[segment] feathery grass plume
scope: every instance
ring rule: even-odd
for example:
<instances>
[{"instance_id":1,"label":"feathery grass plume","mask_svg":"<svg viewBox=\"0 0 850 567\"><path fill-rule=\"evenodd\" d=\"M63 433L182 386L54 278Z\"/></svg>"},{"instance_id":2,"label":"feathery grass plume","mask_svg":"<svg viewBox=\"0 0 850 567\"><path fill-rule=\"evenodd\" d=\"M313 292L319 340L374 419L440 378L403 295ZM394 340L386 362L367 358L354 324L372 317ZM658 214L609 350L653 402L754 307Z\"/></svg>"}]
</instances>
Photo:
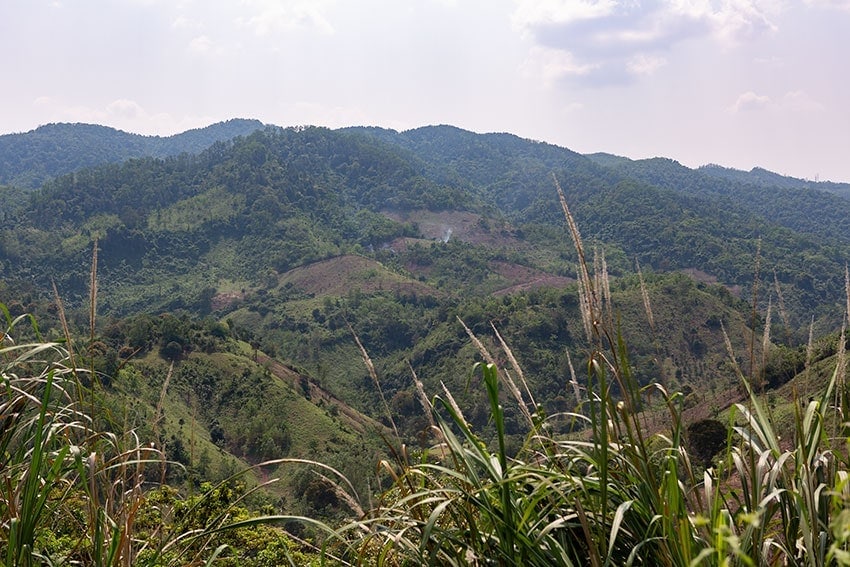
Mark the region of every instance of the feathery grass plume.
<instances>
[{"instance_id":1,"label":"feathery grass plume","mask_svg":"<svg viewBox=\"0 0 850 567\"><path fill-rule=\"evenodd\" d=\"M579 292L584 294L584 298L581 302L583 321L588 321L585 325L589 341L593 343L593 330L595 323L599 320L598 299L589 271L583 243L578 227L570 211L564 194L556 175L552 175L559 199L578 257Z\"/></svg>"},{"instance_id":2,"label":"feathery grass plume","mask_svg":"<svg viewBox=\"0 0 850 567\"><path fill-rule=\"evenodd\" d=\"M459 406L453 397L450 391L447 387L444 382L441 381L440 384L442 390L446 397L446 399L453 412L459 417L460 417L464 424L468 424L469 422L465 418Z\"/></svg>"},{"instance_id":3,"label":"feathery grass plume","mask_svg":"<svg viewBox=\"0 0 850 567\"><path fill-rule=\"evenodd\" d=\"M400 441L401 439L388 404L386 400L374 365L366 350L350 323L346 321L347 326L353 337L360 351L362 359L367 368L369 373L375 384L384 407L385 412L392 427L396 439Z\"/></svg>"},{"instance_id":4,"label":"feathery grass plume","mask_svg":"<svg viewBox=\"0 0 850 567\"><path fill-rule=\"evenodd\" d=\"M91 269L90 274L90 341L94 342L96 334L97 293L98 292L97 279L98 251L98 241L95 237L93 244Z\"/></svg>"},{"instance_id":5,"label":"feathery grass plume","mask_svg":"<svg viewBox=\"0 0 850 567\"><path fill-rule=\"evenodd\" d=\"M736 375L737 376L743 379L743 375L738 364L732 344L730 339L726 331L725 327L721 320L721 329L724 340L725 345L731 362Z\"/></svg>"},{"instance_id":6,"label":"feathery grass plume","mask_svg":"<svg viewBox=\"0 0 850 567\"><path fill-rule=\"evenodd\" d=\"M330 486L334 493L340 500L344 501L356 516L361 517L365 516L365 512L357 501L337 482L318 472L315 472L316 476L329 486Z\"/></svg>"},{"instance_id":7,"label":"feathery grass plume","mask_svg":"<svg viewBox=\"0 0 850 567\"><path fill-rule=\"evenodd\" d=\"M762 354L760 378L760 385L763 390L765 385L766 375L765 373L770 346L770 331L772 315L772 298L769 297L763 332L762 345Z\"/></svg>"},{"instance_id":8,"label":"feathery grass plume","mask_svg":"<svg viewBox=\"0 0 850 567\"><path fill-rule=\"evenodd\" d=\"M78 386L67 347L44 341L20 344L5 340L17 320L9 322L0 349L0 499L0 562L10 567L68 564L132 567L211 564L223 548L211 549L211 537L216 533L295 517L252 518L235 522L229 509L217 517L204 518L202 528L192 528L176 518L177 510L188 512L205 506L211 496L184 500L162 484L146 485L145 464L165 462L163 453L155 448L143 446L135 430L116 432L97 428L84 403L75 401ZM171 494L167 502L150 501L163 492ZM162 406L160 402L154 428L161 419ZM322 529L321 523L307 519L308 523ZM183 504L193 502L191 510Z\"/></svg>"},{"instance_id":9,"label":"feathery grass plume","mask_svg":"<svg viewBox=\"0 0 850 567\"><path fill-rule=\"evenodd\" d=\"M786 310L784 298L778 278L776 270L774 268L774 286L778 300L778 305L781 319L782 319L786 334L786 342L787 346L791 346L791 328L789 315Z\"/></svg>"},{"instance_id":10,"label":"feathery grass plume","mask_svg":"<svg viewBox=\"0 0 850 567\"><path fill-rule=\"evenodd\" d=\"M411 372L418 398L428 421L432 431L436 428L432 413L433 411L433 407L426 394L423 386L409 360L406 360L407 364Z\"/></svg>"},{"instance_id":11,"label":"feathery grass plume","mask_svg":"<svg viewBox=\"0 0 850 567\"><path fill-rule=\"evenodd\" d=\"M761 245L762 245L760 236L757 241L757 247L756 251L752 292L752 305L750 327L750 342L749 349L750 360L749 377L755 377L755 335L758 319L758 300L760 280Z\"/></svg>"},{"instance_id":12,"label":"feathery grass plume","mask_svg":"<svg viewBox=\"0 0 850 567\"><path fill-rule=\"evenodd\" d=\"M495 360L489 351L459 316L455 317L463 328L473 344L488 364L496 365Z\"/></svg>"},{"instance_id":13,"label":"feathery grass plume","mask_svg":"<svg viewBox=\"0 0 850 567\"><path fill-rule=\"evenodd\" d=\"M594 268L596 283L596 289L600 291L601 307L600 312L604 319L605 323L610 330L614 328L613 306L607 265L604 250L600 251L594 247Z\"/></svg>"},{"instance_id":14,"label":"feathery grass plume","mask_svg":"<svg viewBox=\"0 0 850 567\"><path fill-rule=\"evenodd\" d=\"M58 291L55 281L51 280L54 296L54 301L56 306L59 319L65 340L66 349L68 353L69 364L70 368L75 369L73 345L70 330L68 325L64 306Z\"/></svg>"},{"instance_id":15,"label":"feathery grass plume","mask_svg":"<svg viewBox=\"0 0 850 567\"><path fill-rule=\"evenodd\" d=\"M845 341L845 330L848 323L850 323L850 272L845 264L845 293L847 305L847 309L842 327L842 331L841 342L839 351L840 359L840 373L838 379L839 383L838 387L841 404L839 407L842 412L842 419L847 420L850 413L850 402L845 385L846 378ZM845 430L850 432L850 426L845 426Z\"/></svg>"},{"instance_id":16,"label":"feathery grass plume","mask_svg":"<svg viewBox=\"0 0 850 567\"><path fill-rule=\"evenodd\" d=\"M73 348L70 331L67 321L66 315L63 303L59 294L55 281L51 279L51 282L54 295L54 301L56 306L61 328L66 342L66 348L69 353L69 358L73 360L72 348Z\"/></svg>"},{"instance_id":17,"label":"feathery grass plume","mask_svg":"<svg viewBox=\"0 0 850 567\"><path fill-rule=\"evenodd\" d=\"M846 264L845 267L845 288L846 308L845 317L850 318L850 270Z\"/></svg>"},{"instance_id":18,"label":"feathery grass plume","mask_svg":"<svg viewBox=\"0 0 850 567\"><path fill-rule=\"evenodd\" d=\"M593 344L593 310L589 300L585 286L580 281L577 287L579 299L579 308L583 326L589 344ZM577 267L577 271L579 274L582 269Z\"/></svg>"},{"instance_id":19,"label":"feathery grass plume","mask_svg":"<svg viewBox=\"0 0 850 567\"><path fill-rule=\"evenodd\" d=\"M498 369L480 364L498 446L474 434L445 385L433 405L442 404L433 417L443 432L448 459L414 464L401 471L382 508L350 529L360 535L368 527L351 562L392 566L408 564L480 565L486 562L503 565L652 565L700 567L704 565L829 565L828 555L846 551L831 544L838 539L834 517L850 498L850 480L825 444L824 411L832 406L833 392L845 373L843 328L836 369L825 391L805 408L796 408L792 449L787 449L788 439L780 440L769 412L742 371L725 326L720 326L733 371L748 393L748 404L737 404L730 422L725 459L697 475L685 444L684 398L656 383L642 389L629 363L626 346L607 316L606 268L597 255L593 281L583 262L585 277L578 287L592 324L584 415L573 414L586 425L582 434L552 437L543 428L531 431L551 450L537 453L526 443L513 459L505 453L505 418L500 402ZM663 421L664 432L642 426L638 412L648 391L661 392L670 418ZM769 296L761 355L770 353L770 331L773 307ZM582 395L567 351L572 386L579 403ZM493 360L483 344L463 325L485 359ZM749 357L757 356L759 345L751 326ZM645 285L641 286L649 316L652 321ZM812 342L810 337L806 365L811 366Z\"/></svg>"},{"instance_id":20,"label":"feathery grass plume","mask_svg":"<svg viewBox=\"0 0 850 567\"><path fill-rule=\"evenodd\" d=\"M658 368L660 382L666 389L669 383L664 366L662 365L661 346L656 330L654 316L648 291L639 262L636 257L635 262L641 293L644 308L648 321L654 349L655 349L655 363Z\"/></svg>"},{"instance_id":21,"label":"feathery grass plume","mask_svg":"<svg viewBox=\"0 0 850 567\"><path fill-rule=\"evenodd\" d=\"M566 354L568 367L570 374L570 380L569 382L572 388L577 405L581 405L583 401L583 397L581 393L581 388L577 381L576 376L575 370L573 366L569 352L569 350L565 350Z\"/></svg>"},{"instance_id":22,"label":"feathery grass plume","mask_svg":"<svg viewBox=\"0 0 850 567\"><path fill-rule=\"evenodd\" d=\"M510 374L507 370L501 369L498 373L502 380L506 385L517 402L520 410L523 415L528 422L530 427L534 427L535 423L534 419L524 400L520 391L513 380Z\"/></svg>"},{"instance_id":23,"label":"feathery grass plume","mask_svg":"<svg viewBox=\"0 0 850 567\"><path fill-rule=\"evenodd\" d=\"M495 368L498 375L506 385L517 402L521 411L528 422L533 427L534 421L520 391L508 373L498 368L493 357L487 349L460 317L458 316L458 320L471 340L487 363Z\"/></svg>"},{"instance_id":24,"label":"feathery grass plume","mask_svg":"<svg viewBox=\"0 0 850 567\"><path fill-rule=\"evenodd\" d=\"M31 316L10 317L6 308L1 306L8 326L2 331L3 341L0 347L0 486L0 559L5 565L26 567L44 563L38 540L64 517L64 504L78 495L74 491L80 484L76 477L74 463L85 454L84 444L91 430L90 419L81 411L74 392L78 383L69 364L68 349L59 344L42 340ZM29 317L38 338L36 342L17 341L12 338L16 325Z\"/></svg>"},{"instance_id":25,"label":"feathery grass plume","mask_svg":"<svg viewBox=\"0 0 850 567\"><path fill-rule=\"evenodd\" d=\"M836 386L836 408L841 408L843 400L845 396L846 370L846 331L847 325L846 320L842 323L841 332L838 341L837 350L836 377L837 375Z\"/></svg>"},{"instance_id":26,"label":"feathery grass plume","mask_svg":"<svg viewBox=\"0 0 850 567\"><path fill-rule=\"evenodd\" d=\"M607 325L608 321L605 308L605 294L602 288L602 275L600 258L598 252L598 248L594 246L593 251L593 255L591 279L593 288L596 292L596 303L593 307L594 319L594 328L598 330L600 326Z\"/></svg>"},{"instance_id":27,"label":"feathery grass plume","mask_svg":"<svg viewBox=\"0 0 850 567\"><path fill-rule=\"evenodd\" d=\"M643 303L650 327L650 329L654 336L655 332L655 322L647 287L646 286L638 260L635 260Z\"/></svg>"},{"instance_id":28,"label":"feathery grass plume","mask_svg":"<svg viewBox=\"0 0 850 567\"><path fill-rule=\"evenodd\" d=\"M537 404L525 379L524 373L522 369L509 346L503 338L492 321L491 320L490 324L499 342L502 349L506 355L512 367L517 374L523 386L525 393L528 397L532 406L536 408Z\"/></svg>"},{"instance_id":29,"label":"feathery grass plume","mask_svg":"<svg viewBox=\"0 0 850 567\"><path fill-rule=\"evenodd\" d=\"M805 366L805 382L807 391L810 390L811 384L811 369L814 352L814 342L813 338L814 320L814 316L812 316L809 327L808 337L806 349Z\"/></svg>"}]
</instances>

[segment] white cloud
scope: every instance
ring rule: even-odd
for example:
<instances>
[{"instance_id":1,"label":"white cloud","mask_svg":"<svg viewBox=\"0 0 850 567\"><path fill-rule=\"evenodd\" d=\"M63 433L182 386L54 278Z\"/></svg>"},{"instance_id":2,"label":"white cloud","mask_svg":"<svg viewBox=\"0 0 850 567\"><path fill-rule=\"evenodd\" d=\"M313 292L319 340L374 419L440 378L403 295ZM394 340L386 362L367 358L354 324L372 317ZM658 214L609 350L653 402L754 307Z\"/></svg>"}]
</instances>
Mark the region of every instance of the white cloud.
<instances>
[{"instance_id":1,"label":"white cloud","mask_svg":"<svg viewBox=\"0 0 850 567\"><path fill-rule=\"evenodd\" d=\"M338 127L357 124L362 125L370 124L367 114L363 109L357 106L345 105L327 105L314 102L300 101L293 104L289 109L290 115L299 117L299 123L332 127Z\"/></svg>"},{"instance_id":2,"label":"white cloud","mask_svg":"<svg viewBox=\"0 0 850 567\"><path fill-rule=\"evenodd\" d=\"M301 28L314 29L326 34L332 34L336 31L326 15L329 8L329 2L325 0L243 0L242 5L250 15L237 18L236 23L252 29L257 36L266 36L272 34Z\"/></svg>"},{"instance_id":3,"label":"white cloud","mask_svg":"<svg viewBox=\"0 0 850 567\"><path fill-rule=\"evenodd\" d=\"M651 75L658 69L667 64L667 60L662 57L642 54L638 54L628 60L627 67L630 72L636 75Z\"/></svg>"},{"instance_id":4,"label":"white cloud","mask_svg":"<svg viewBox=\"0 0 850 567\"><path fill-rule=\"evenodd\" d=\"M719 46L730 47L777 30L774 18L781 10L780 0L724 0L719 3L708 0L550 0L518 0L513 16L514 27L539 46L567 53L573 66L580 69L598 69L599 73L575 73L571 74L590 83L626 83L638 76L651 74L666 64L666 54L682 41L698 39L716 42Z\"/></svg>"},{"instance_id":5,"label":"white cloud","mask_svg":"<svg viewBox=\"0 0 850 567\"><path fill-rule=\"evenodd\" d=\"M729 1L724 4L723 8L710 14L716 36L723 42L732 44L750 40L764 33L777 31L778 27L773 23L773 17L781 10L780 6L769 2L758 2L752 1Z\"/></svg>"},{"instance_id":6,"label":"white cloud","mask_svg":"<svg viewBox=\"0 0 850 567\"><path fill-rule=\"evenodd\" d=\"M136 119L146 114L143 108L135 101L127 99L117 99L106 106L106 113L111 116L125 120Z\"/></svg>"},{"instance_id":7,"label":"white cloud","mask_svg":"<svg viewBox=\"0 0 850 567\"><path fill-rule=\"evenodd\" d=\"M201 23L196 20L190 18L184 15L178 15L171 23L171 27L176 30L187 29L197 29L201 27Z\"/></svg>"},{"instance_id":8,"label":"white cloud","mask_svg":"<svg viewBox=\"0 0 850 567\"><path fill-rule=\"evenodd\" d=\"M763 111L768 110L775 113L781 113L786 115L795 114L810 114L819 113L825 110L825 106L813 98L806 91L798 90L788 92L777 98L758 94L752 91L748 91L739 95L735 103L731 106L730 110L736 113L740 112Z\"/></svg>"},{"instance_id":9,"label":"white cloud","mask_svg":"<svg viewBox=\"0 0 850 567\"><path fill-rule=\"evenodd\" d=\"M196 54L204 54L209 52L212 50L214 45L212 40L206 35L201 35L192 39L189 44L189 51Z\"/></svg>"},{"instance_id":10,"label":"white cloud","mask_svg":"<svg viewBox=\"0 0 850 567\"><path fill-rule=\"evenodd\" d=\"M832 8L843 10L850 11L850 0L805 0L806 4L817 6L817 7Z\"/></svg>"},{"instance_id":11,"label":"white cloud","mask_svg":"<svg viewBox=\"0 0 850 567\"><path fill-rule=\"evenodd\" d=\"M167 135L182 132L189 129L205 126L224 118L220 117L193 115L176 116L165 112L150 112L135 100L124 98L114 100L101 107L70 104L63 100L47 96L40 96L33 100L33 106L39 108L39 114L44 118L38 123L61 122L102 124L134 133Z\"/></svg>"},{"instance_id":12,"label":"white cloud","mask_svg":"<svg viewBox=\"0 0 850 567\"><path fill-rule=\"evenodd\" d=\"M799 113L817 113L821 112L825 109L824 105L811 97L808 93L799 90L786 93L783 97L781 102L782 108Z\"/></svg>"},{"instance_id":13,"label":"white cloud","mask_svg":"<svg viewBox=\"0 0 850 567\"><path fill-rule=\"evenodd\" d=\"M47 96L39 96L33 101L33 105L39 107L49 107L53 102L51 97Z\"/></svg>"},{"instance_id":14,"label":"white cloud","mask_svg":"<svg viewBox=\"0 0 850 567\"><path fill-rule=\"evenodd\" d=\"M732 107L732 111L737 113L763 109L769 107L772 102L769 96L760 95L752 91L748 91L738 96L737 100Z\"/></svg>"},{"instance_id":15,"label":"white cloud","mask_svg":"<svg viewBox=\"0 0 850 567\"><path fill-rule=\"evenodd\" d=\"M556 49L536 46L532 47L524 64L524 69L527 75L543 78L544 83L548 85L570 76L582 76L587 75L594 70L594 66L587 64L579 64L571 53Z\"/></svg>"},{"instance_id":16,"label":"white cloud","mask_svg":"<svg viewBox=\"0 0 850 567\"><path fill-rule=\"evenodd\" d=\"M545 22L557 24L563 24L583 20L595 19L607 16L614 12L618 4L615 0L601 0L597 1L591 0L541 0L537 1L527 0L520 0L511 20L516 27L523 31Z\"/></svg>"}]
</instances>

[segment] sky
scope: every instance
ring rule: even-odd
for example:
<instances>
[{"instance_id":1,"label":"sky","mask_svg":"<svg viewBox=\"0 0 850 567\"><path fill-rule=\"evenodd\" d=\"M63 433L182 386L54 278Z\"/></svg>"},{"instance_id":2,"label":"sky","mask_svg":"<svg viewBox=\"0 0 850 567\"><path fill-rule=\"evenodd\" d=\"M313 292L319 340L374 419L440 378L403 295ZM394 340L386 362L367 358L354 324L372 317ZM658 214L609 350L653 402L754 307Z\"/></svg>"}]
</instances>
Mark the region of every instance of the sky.
<instances>
[{"instance_id":1,"label":"sky","mask_svg":"<svg viewBox=\"0 0 850 567\"><path fill-rule=\"evenodd\" d=\"M232 118L252 118L280 126L317 125L332 127L368 125L404 130L432 124L450 124L477 132L508 132L586 153L607 152L636 159L664 156L690 167L711 163L747 170L756 166L804 179L850 181L850 0L44 0L0 0L0 134L28 131L48 122L81 122L101 124L140 134L168 135Z\"/></svg>"}]
</instances>

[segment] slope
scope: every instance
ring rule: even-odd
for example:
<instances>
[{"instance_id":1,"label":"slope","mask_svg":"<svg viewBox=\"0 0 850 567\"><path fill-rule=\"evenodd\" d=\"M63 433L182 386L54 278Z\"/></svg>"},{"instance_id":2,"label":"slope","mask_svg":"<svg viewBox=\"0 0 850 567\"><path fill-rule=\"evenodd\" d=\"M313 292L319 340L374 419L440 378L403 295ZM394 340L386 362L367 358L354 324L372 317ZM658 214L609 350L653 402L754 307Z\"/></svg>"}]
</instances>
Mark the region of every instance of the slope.
<instances>
[{"instance_id":1,"label":"slope","mask_svg":"<svg viewBox=\"0 0 850 567\"><path fill-rule=\"evenodd\" d=\"M95 414L109 427L134 428L142 440L157 443L171 460L164 473L175 484L197 485L203 481L220 481L247 467L271 459L316 459L350 473L359 492L368 498L369 486L354 473L369 469L383 455L385 430L380 424L341 401L310 379L262 353L238 338L240 331L225 324L169 315L155 317L141 316L109 322L88 352L92 354L91 364L101 378L93 387L97 391L101 410ZM254 483L279 475L284 481L268 489L263 497L275 505L298 513L336 514L336 506L327 506L329 486L314 485L312 493L306 488L317 479L302 464L284 464L254 469Z\"/></svg>"}]
</instances>

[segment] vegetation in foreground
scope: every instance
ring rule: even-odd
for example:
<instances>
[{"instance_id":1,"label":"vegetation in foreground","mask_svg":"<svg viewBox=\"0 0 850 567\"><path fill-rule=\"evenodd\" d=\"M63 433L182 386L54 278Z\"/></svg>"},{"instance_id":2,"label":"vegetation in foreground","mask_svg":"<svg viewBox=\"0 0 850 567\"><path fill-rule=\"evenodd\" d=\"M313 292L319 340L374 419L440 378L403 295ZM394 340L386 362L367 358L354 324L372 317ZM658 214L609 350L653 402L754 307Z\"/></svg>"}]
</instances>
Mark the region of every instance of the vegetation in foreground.
<instances>
[{"instance_id":1,"label":"vegetation in foreground","mask_svg":"<svg viewBox=\"0 0 850 567\"><path fill-rule=\"evenodd\" d=\"M202 483L194 493L181 493L166 483L166 470L181 464L168 461L162 444L143 442L135 429L124 431L90 411L96 402L96 375L77 367L70 342L60 343L43 341L21 342L17 327L27 322L25 317L12 318L5 306L0 305L6 323L0 338L0 373L2 380L0 406L0 558L6 566L55 565L252 565L310 564L313 557L308 542L299 542L271 525L291 519L281 516L260 516L245 507L250 495L263 486L246 489L244 471L216 484Z\"/></svg>"},{"instance_id":2,"label":"vegetation in foreground","mask_svg":"<svg viewBox=\"0 0 850 567\"><path fill-rule=\"evenodd\" d=\"M133 431L117 433L102 428L87 409L86 394L70 345L38 341L22 344L13 343L13 329L23 321L6 313L7 327L0 350L3 383L0 484L0 550L6 565L59 564L113 565L337 563L341 564L568 565L850 565L850 527L846 412L850 409L845 383L845 337L842 329L830 378L810 400L794 402L794 433L789 440L778 435L770 413L739 368L730 342L730 359L748 399L732 409L716 456L696 450L683 417L683 396L657 384L639 387L616 326L603 262L591 274L578 231L562 199L579 258L580 301L589 344L586 385L571 381L581 404L566 416L546 416L534 399L508 346L496 335L512 370L499 369L482 343L466 329L487 363L479 365L482 386L490 405L492 436L474 431L448 389L430 401L420 387L421 400L433 422L436 445L415 455L397 447L395 461L381 464L395 481L376 506L346 523L332 527L301 517L327 534L320 549L310 553L272 525L296 519L284 516L251 516L232 478L188 496L171 491L155 474L165 457L159 449L141 443ZM526 420L528 434L522 447L513 455L506 445L504 406L511 397ZM574 421L573 434L556 434L553 422L565 419ZM665 407L666 426L651 425L646 415Z\"/></svg>"}]
</instances>

